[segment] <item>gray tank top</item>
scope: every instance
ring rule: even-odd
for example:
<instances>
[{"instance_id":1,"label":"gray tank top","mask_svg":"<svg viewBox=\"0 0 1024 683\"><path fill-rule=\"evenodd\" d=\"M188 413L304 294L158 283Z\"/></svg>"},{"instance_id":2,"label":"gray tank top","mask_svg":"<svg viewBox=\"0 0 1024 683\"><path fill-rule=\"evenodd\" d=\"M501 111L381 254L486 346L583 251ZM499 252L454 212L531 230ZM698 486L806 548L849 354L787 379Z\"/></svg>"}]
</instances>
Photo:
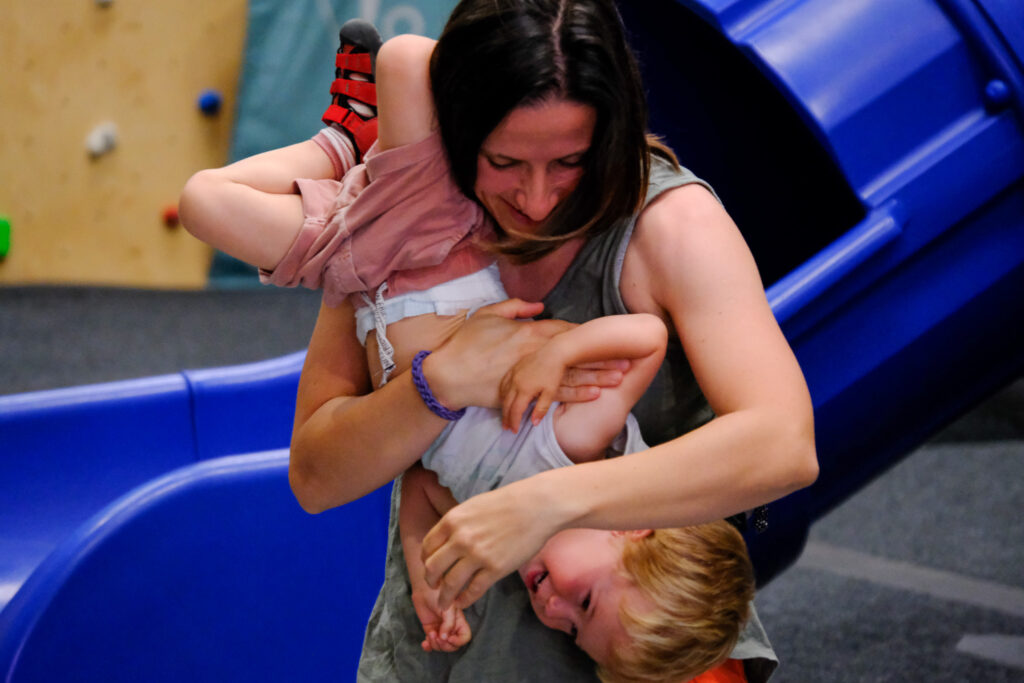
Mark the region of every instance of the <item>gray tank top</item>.
<instances>
[{"instance_id":1,"label":"gray tank top","mask_svg":"<svg viewBox=\"0 0 1024 683\"><path fill-rule=\"evenodd\" d=\"M525 587L516 572L498 582L465 613L474 637L466 647L455 653L424 653L419 647L423 634L411 602L409 582L397 526L401 482L397 480L393 489L385 579L368 623L358 674L360 683L414 683L441 681L452 683L533 683L537 681L556 681L568 683L598 683L594 663L564 634L545 628L533 614ZM558 284L545 299L545 315L579 323L603 315L627 313L619 292L622 262L635 224L635 215L587 242ZM678 341L671 341L662 367L634 411L646 442L655 445L691 430L712 419L711 411L696 382ZM752 617L731 656L745 660L746 675L751 683L766 681L778 663L752 605ZM687 170L678 171L655 156L645 206L667 189L693 183L711 187Z\"/></svg>"},{"instance_id":2,"label":"gray tank top","mask_svg":"<svg viewBox=\"0 0 1024 683\"><path fill-rule=\"evenodd\" d=\"M602 234L588 240L559 282L544 300L546 316L581 323L597 317L629 313L621 299L620 282L623 261L637 219L635 215ZM644 395L631 411L637 417L645 442L654 445L670 440L702 425L714 416L696 381L677 338L669 340L665 361ZM667 161L654 157L645 207L664 191L687 184L700 183L714 194L710 186L686 169L677 172Z\"/></svg>"}]
</instances>

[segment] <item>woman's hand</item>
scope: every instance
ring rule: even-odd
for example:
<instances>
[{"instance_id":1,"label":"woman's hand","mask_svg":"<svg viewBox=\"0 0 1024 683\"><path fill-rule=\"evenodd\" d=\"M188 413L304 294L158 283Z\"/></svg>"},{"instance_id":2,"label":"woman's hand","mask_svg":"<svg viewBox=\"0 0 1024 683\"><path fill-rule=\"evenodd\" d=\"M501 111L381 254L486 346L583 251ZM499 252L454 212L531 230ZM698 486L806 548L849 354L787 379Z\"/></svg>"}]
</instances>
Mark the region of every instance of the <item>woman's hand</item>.
<instances>
[{"instance_id":1,"label":"woman's hand","mask_svg":"<svg viewBox=\"0 0 1024 683\"><path fill-rule=\"evenodd\" d=\"M573 323L557 320L522 320L541 313L544 304L526 302L519 299L510 299L480 309L443 345L424 361L424 372L432 390L442 404L454 410L471 405L498 409L502 407L499 384L508 371L525 356L537 350L552 337L573 327ZM555 399L564 402L590 401L598 397L601 387L616 387L622 380L622 361L614 361L606 363L593 363L569 370L564 375Z\"/></svg>"},{"instance_id":2,"label":"woman's hand","mask_svg":"<svg viewBox=\"0 0 1024 683\"><path fill-rule=\"evenodd\" d=\"M431 530L423 540L422 549L426 581L431 587L439 589L438 606L443 609L451 605L464 609L475 602L497 581L524 564L539 551L549 537L559 530L551 506L543 502L542 488L536 485L542 474L475 496L451 509Z\"/></svg>"}]
</instances>

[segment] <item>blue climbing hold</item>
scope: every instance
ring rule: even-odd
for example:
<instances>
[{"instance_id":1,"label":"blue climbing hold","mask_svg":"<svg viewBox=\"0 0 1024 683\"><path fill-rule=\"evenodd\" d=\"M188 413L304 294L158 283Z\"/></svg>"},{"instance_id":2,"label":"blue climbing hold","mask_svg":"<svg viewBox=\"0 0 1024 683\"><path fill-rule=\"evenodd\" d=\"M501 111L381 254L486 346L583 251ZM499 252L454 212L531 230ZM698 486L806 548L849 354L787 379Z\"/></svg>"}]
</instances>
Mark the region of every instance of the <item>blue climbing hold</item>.
<instances>
[{"instance_id":1,"label":"blue climbing hold","mask_svg":"<svg viewBox=\"0 0 1024 683\"><path fill-rule=\"evenodd\" d=\"M221 108L223 102L223 98L220 92L214 89L206 89L200 93L197 103L200 110L205 116L213 116L218 114Z\"/></svg>"}]
</instances>

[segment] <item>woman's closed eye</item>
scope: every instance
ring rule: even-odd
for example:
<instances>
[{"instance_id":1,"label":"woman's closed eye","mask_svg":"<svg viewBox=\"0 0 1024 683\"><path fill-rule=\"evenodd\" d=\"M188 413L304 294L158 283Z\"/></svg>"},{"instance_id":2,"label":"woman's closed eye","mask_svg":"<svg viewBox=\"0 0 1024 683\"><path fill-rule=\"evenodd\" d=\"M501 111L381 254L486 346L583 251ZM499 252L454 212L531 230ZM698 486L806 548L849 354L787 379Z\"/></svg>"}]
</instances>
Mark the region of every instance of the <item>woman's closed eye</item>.
<instances>
[{"instance_id":1,"label":"woman's closed eye","mask_svg":"<svg viewBox=\"0 0 1024 683\"><path fill-rule=\"evenodd\" d=\"M569 157L565 157L555 160L557 164L565 168L578 168L584 165L584 155L574 155Z\"/></svg>"},{"instance_id":2,"label":"woman's closed eye","mask_svg":"<svg viewBox=\"0 0 1024 683\"><path fill-rule=\"evenodd\" d=\"M517 160L498 160L489 156L485 156L490 166L495 169L502 170L513 168L519 163Z\"/></svg>"}]
</instances>

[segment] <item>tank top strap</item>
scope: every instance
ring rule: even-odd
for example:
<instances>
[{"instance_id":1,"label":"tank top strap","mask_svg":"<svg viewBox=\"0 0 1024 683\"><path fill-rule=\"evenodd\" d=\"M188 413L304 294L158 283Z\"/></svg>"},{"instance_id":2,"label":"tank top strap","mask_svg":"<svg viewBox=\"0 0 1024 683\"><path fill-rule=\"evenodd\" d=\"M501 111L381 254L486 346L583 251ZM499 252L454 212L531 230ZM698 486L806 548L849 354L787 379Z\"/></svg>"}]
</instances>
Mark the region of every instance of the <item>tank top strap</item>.
<instances>
[{"instance_id":1,"label":"tank top strap","mask_svg":"<svg viewBox=\"0 0 1024 683\"><path fill-rule=\"evenodd\" d=\"M581 322L604 315L627 313L619 289L623 261L639 212L620 221L603 233L588 240L561 280L545 299L546 316ZM701 184L717 198L712 186L685 168L677 169L664 159L654 156L647 193L641 211L665 191L688 184ZM593 293L597 289L601 297L589 297L581 302L577 295L581 292Z\"/></svg>"}]
</instances>

